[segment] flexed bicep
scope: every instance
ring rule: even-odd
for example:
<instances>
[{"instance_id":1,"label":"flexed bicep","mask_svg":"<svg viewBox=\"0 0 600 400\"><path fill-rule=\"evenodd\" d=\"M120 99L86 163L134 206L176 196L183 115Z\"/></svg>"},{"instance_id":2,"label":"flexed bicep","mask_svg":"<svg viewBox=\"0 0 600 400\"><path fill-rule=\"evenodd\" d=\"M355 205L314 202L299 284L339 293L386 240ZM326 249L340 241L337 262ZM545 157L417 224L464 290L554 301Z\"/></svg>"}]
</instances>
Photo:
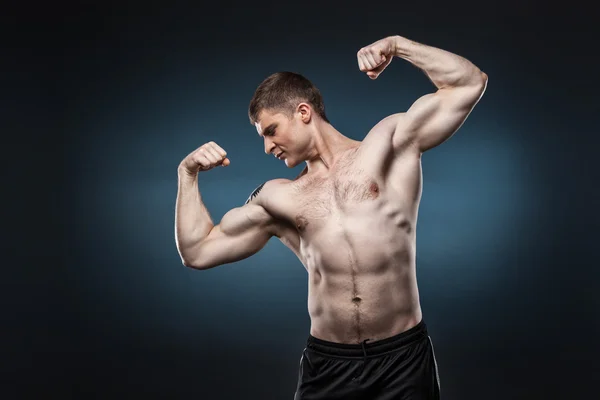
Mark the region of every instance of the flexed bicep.
<instances>
[{"instance_id":1,"label":"flexed bicep","mask_svg":"<svg viewBox=\"0 0 600 400\"><path fill-rule=\"evenodd\" d=\"M271 237L277 234L277 222L256 198L264 185L260 185L250 196L243 206L232 209L225 214L218 225L214 226L206 238L197 245L193 262L188 266L198 269L208 269L220 265L235 262L249 257L256 253L263 248Z\"/></svg>"},{"instance_id":2,"label":"flexed bicep","mask_svg":"<svg viewBox=\"0 0 600 400\"><path fill-rule=\"evenodd\" d=\"M226 213L219 224L213 227L208 236L198 244L193 263L189 266L196 269L209 269L217 266L242 260L253 255L263 248L271 237L275 235L274 220L262 206L254 204L247 204L241 207L235 208Z\"/></svg>"},{"instance_id":3,"label":"flexed bicep","mask_svg":"<svg viewBox=\"0 0 600 400\"><path fill-rule=\"evenodd\" d=\"M407 141L414 143L421 152L428 150L439 145L449 139L463 124L485 91L487 79L481 84L439 89L434 93L425 95L418 99L399 120L394 137L395 146L400 147Z\"/></svg>"}]
</instances>

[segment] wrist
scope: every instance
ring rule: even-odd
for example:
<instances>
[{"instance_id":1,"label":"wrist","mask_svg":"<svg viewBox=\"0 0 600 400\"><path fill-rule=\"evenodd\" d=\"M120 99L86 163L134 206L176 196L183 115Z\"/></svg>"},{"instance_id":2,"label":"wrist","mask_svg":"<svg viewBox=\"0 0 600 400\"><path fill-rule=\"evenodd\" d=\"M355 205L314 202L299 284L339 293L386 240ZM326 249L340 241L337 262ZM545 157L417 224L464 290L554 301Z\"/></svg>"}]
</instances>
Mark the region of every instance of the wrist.
<instances>
[{"instance_id":1,"label":"wrist","mask_svg":"<svg viewBox=\"0 0 600 400\"><path fill-rule=\"evenodd\" d=\"M391 36L391 43L392 41L391 47L393 55L399 57L405 56L407 54L407 50L409 46L412 42L410 40L403 37L399 35Z\"/></svg>"},{"instance_id":2,"label":"wrist","mask_svg":"<svg viewBox=\"0 0 600 400\"><path fill-rule=\"evenodd\" d=\"M196 179L198 174L199 173L191 171L183 165L179 165L178 168L178 175L180 179Z\"/></svg>"}]
</instances>

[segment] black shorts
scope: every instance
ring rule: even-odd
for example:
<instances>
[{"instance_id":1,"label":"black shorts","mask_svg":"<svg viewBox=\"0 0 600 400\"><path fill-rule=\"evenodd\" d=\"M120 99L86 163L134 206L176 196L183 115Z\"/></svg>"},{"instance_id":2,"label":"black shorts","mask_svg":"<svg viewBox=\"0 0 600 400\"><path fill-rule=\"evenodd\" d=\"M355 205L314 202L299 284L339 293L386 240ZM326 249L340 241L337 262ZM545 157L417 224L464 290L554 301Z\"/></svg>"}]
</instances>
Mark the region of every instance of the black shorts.
<instances>
[{"instance_id":1,"label":"black shorts","mask_svg":"<svg viewBox=\"0 0 600 400\"><path fill-rule=\"evenodd\" d=\"M310 335L300 361L299 378L294 400L356 400L361 399L376 400L417 399L421 400L440 399L440 393L438 371L432 343L423 319L419 324L408 330L392 337L376 341L371 343L367 341L360 344L343 344L324 341Z\"/></svg>"}]
</instances>

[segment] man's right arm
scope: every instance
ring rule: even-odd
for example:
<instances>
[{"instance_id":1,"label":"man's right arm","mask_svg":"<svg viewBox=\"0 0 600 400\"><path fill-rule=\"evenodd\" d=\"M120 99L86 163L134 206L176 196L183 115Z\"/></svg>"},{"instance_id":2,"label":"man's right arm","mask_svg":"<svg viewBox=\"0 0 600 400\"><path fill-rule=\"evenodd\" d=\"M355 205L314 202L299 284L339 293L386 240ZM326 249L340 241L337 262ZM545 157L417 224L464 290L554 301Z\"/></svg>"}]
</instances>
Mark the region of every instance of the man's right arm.
<instances>
[{"instance_id":1,"label":"man's right arm","mask_svg":"<svg viewBox=\"0 0 600 400\"><path fill-rule=\"evenodd\" d=\"M219 225L214 225L208 211L202 201L198 185L198 171L207 171L218 166L228 166L230 162L224 149L212 141L203 145L184 158L178 167L178 188L175 215L175 237L178 251L184 265L195 269L206 269L247 258L260 250L275 233L276 222L260 204L260 198L256 199L263 186L262 185L254 191L244 206L236 208L226 213Z\"/></svg>"},{"instance_id":2,"label":"man's right arm","mask_svg":"<svg viewBox=\"0 0 600 400\"><path fill-rule=\"evenodd\" d=\"M184 265L191 268L203 270L244 259L256 253L265 246L269 239L275 235L276 222L266 210L256 201L248 201L245 205L232 209L225 214L218 225L214 225L208 212L202 201L197 185L197 179L184 172L180 172L178 196L176 206L176 239L178 251ZM251 197L258 195L257 190Z\"/></svg>"}]
</instances>

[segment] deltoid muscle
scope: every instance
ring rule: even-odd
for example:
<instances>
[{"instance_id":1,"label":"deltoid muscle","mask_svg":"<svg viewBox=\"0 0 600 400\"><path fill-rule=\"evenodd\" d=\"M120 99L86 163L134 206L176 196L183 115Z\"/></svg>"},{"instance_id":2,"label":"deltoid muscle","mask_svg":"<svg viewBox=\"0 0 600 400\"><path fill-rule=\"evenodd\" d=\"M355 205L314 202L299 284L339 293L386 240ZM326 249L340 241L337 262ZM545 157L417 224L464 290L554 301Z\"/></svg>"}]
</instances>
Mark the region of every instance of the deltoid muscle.
<instances>
[{"instance_id":1,"label":"deltoid muscle","mask_svg":"<svg viewBox=\"0 0 600 400\"><path fill-rule=\"evenodd\" d=\"M246 201L245 204L248 204L252 199L256 197L261 190L264 185L264 183L263 183L257 187L251 194Z\"/></svg>"}]
</instances>

